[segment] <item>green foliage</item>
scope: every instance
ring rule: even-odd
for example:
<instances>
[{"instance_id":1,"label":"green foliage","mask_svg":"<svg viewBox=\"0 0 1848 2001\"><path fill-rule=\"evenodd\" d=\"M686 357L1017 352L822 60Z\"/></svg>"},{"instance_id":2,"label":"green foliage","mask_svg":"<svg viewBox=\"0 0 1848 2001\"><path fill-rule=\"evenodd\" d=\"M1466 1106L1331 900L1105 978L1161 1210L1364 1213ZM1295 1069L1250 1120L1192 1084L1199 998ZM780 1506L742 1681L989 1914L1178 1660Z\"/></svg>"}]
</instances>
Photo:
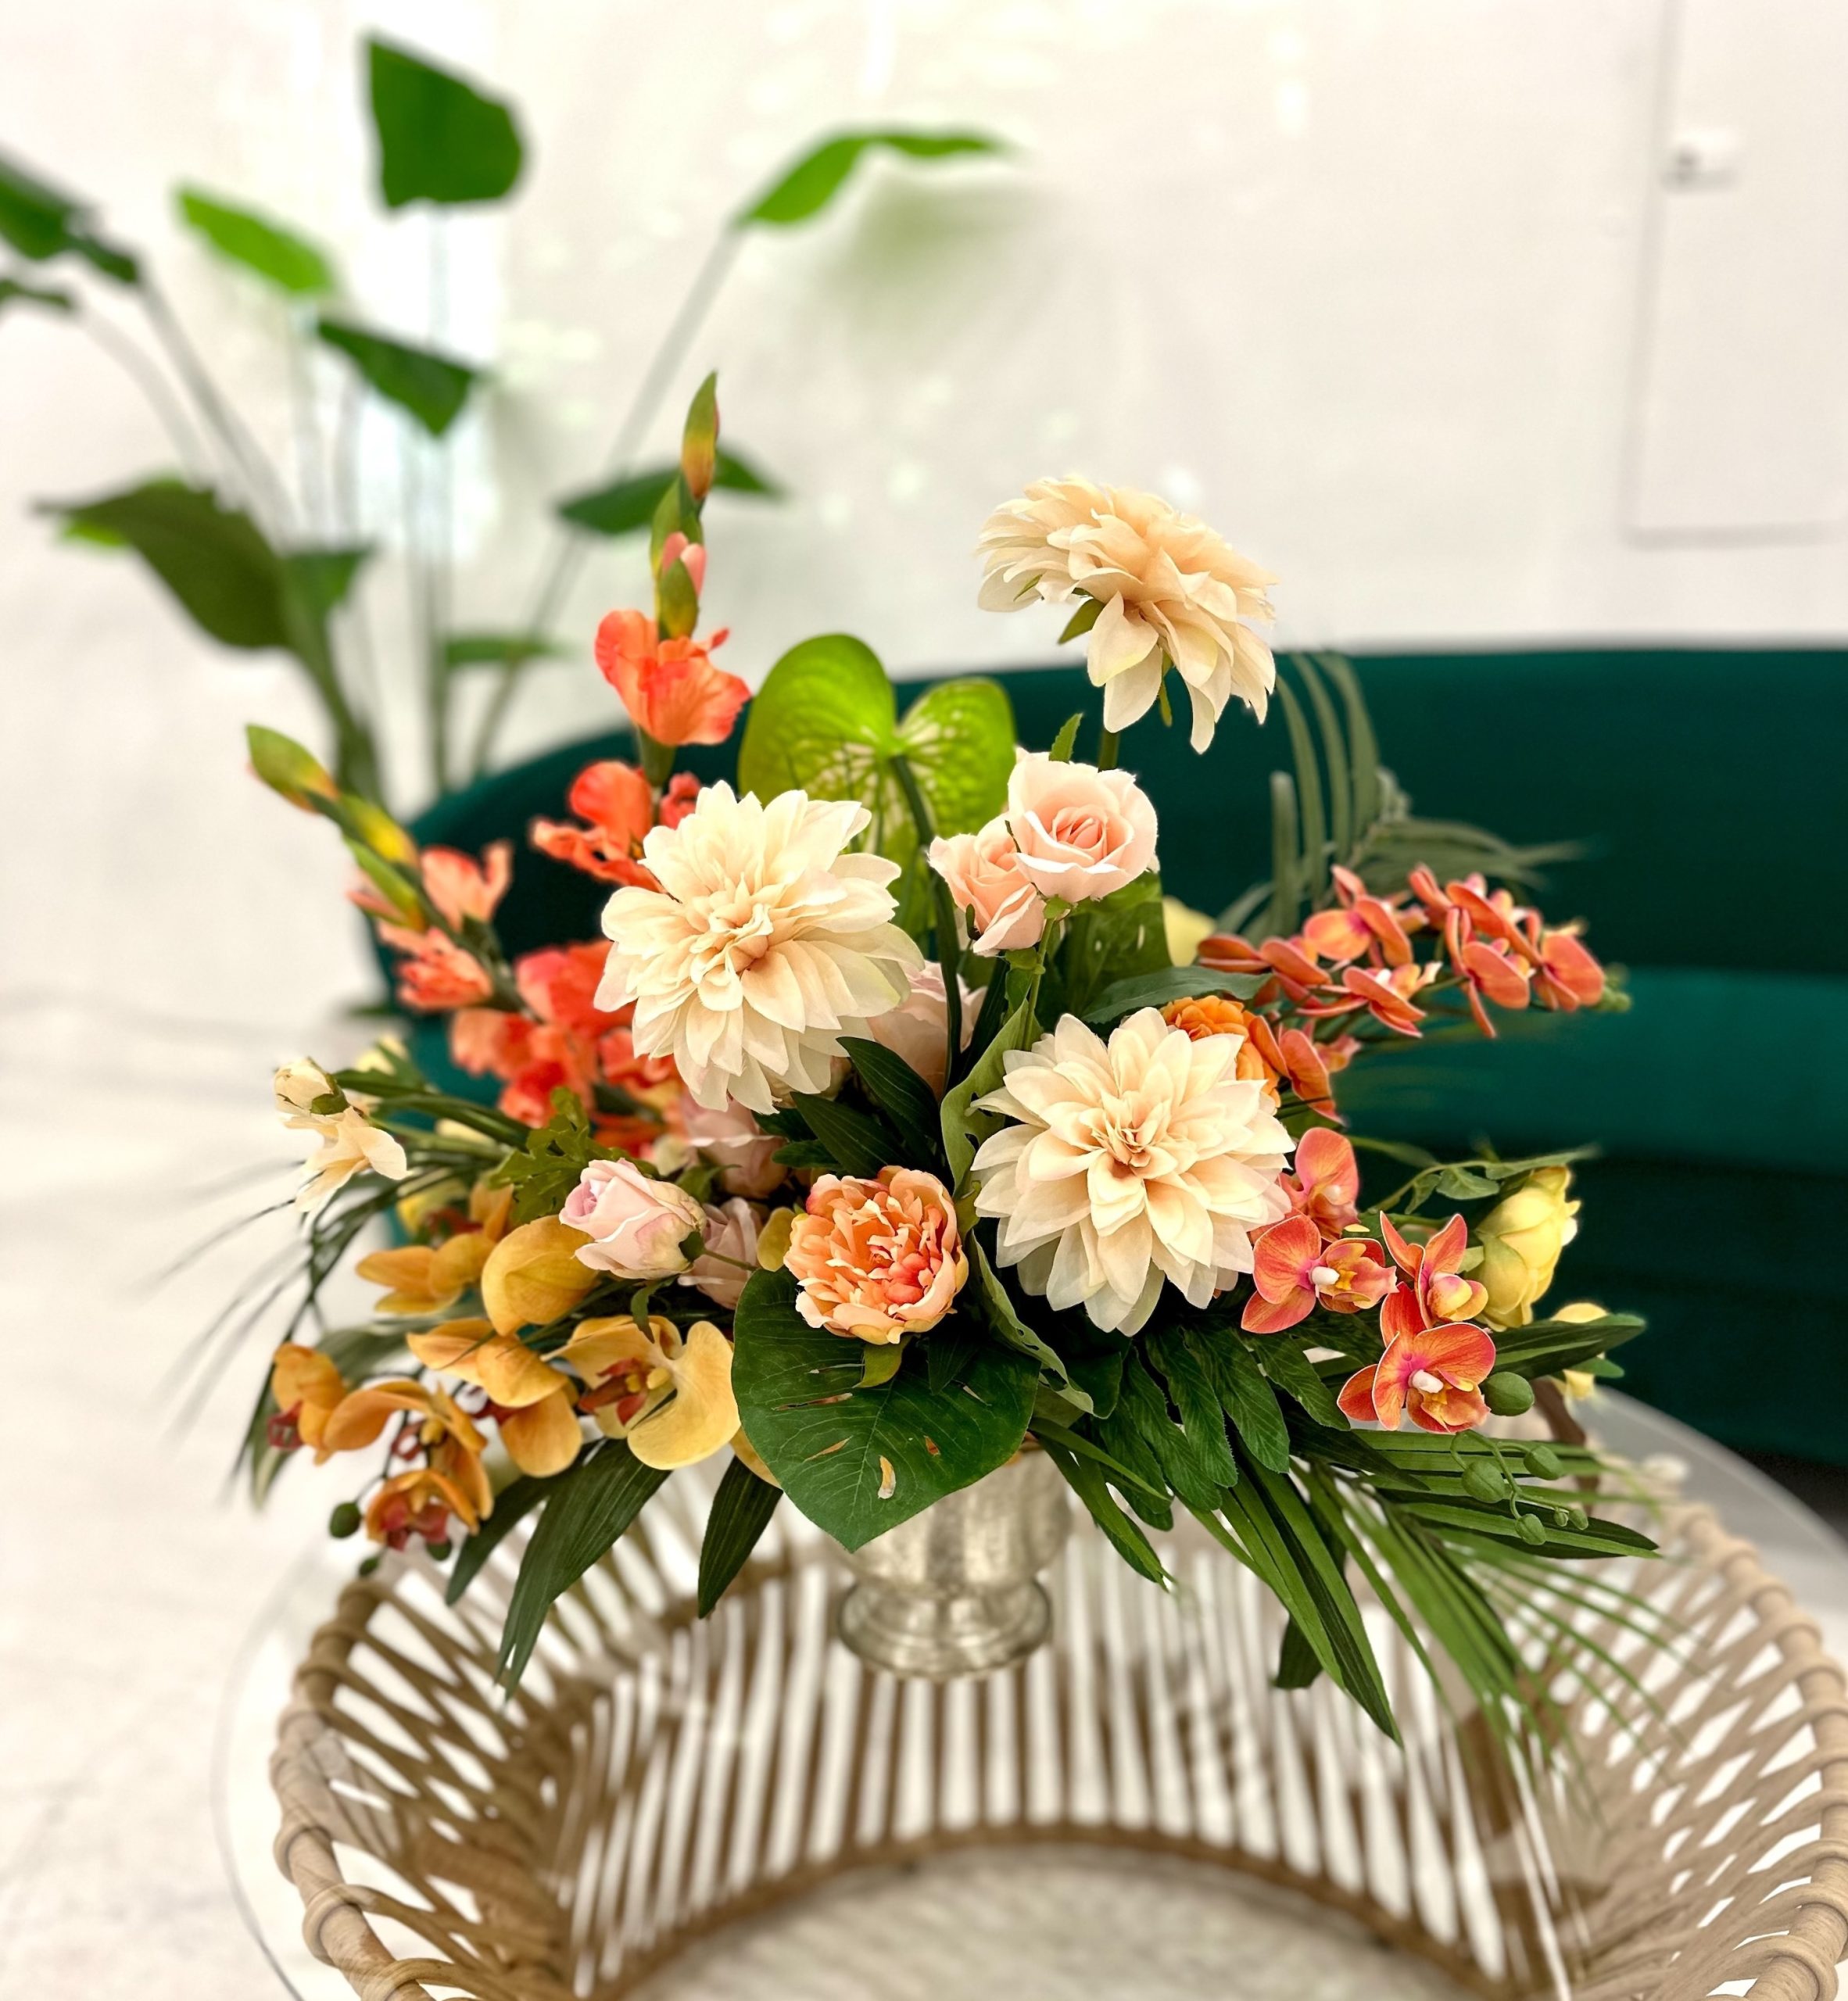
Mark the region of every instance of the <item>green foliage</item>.
<instances>
[{"instance_id":1,"label":"green foliage","mask_svg":"<svg viewBox=\"0 0 1848 2001\"><path fill-rule=\"evenodd\" d=\"M521 1223L558 1212L589 1162L613 1157L596 1143L583 1104L574 1092L561 1088L552 1092L552 1114L546 1123L528 1133L523 1150L510 1153L496 1171L494 1179L514 1187L514 1219Z\"/></svg>"},{"instance_id":2,"label":"green foliage","mask_svg":"<svg viewBox=\"0 0 1848 2001\"><path fill-rule=\"evenodd\" d=\"M868 1038L843 1038L841 1045L868 1098L890 1123L900 1148L888 1163L940 1169L943 1165L939 1104L929 1083L894 1051Z\"/></svg>"},{"instance_id":3,"label":"green foliage","mask_svg":"<svg viewBox=\"0 0 1848 2001\"><path fill-rule=\"evenodd\" d=\"M526 1515L547 1498L553 1486L553 1479L521 1475L495 1495L492 1512L482 1520L475 1530L464 1539L452 1567L446 1587L446 1602L453 1605L459 1601L500 1544Z\"/></svg>"},{"instance_id":4,"label":"green foliage","mask_svg":"<svg viewBox=\"0 0 1848 2001\"><path fill-rule=\"evenodd\" d=\"M707 1520L700 1554L697 1584L697 1614L702 1619L710 1615L756 1546L783 1498L782 1491L759 1477L740 1459L733 1458L723 1474Z\"/></svg>"},{"instance_id":5,"label":"green foliage","mask_svg":"<svg viewBox=\"0 0 1848 2001\"><path fill-rule=\"evenodd\" d=\"M1606 1314L1595 1320L1577 1323L1544 1319L1495 1336L1497 1373L1511 1373L1526 1378L1556 1374L1565 1369L1581 1367L1646 1331L1646 1321L1634 1315Z\"/></svg>"},{"instance_id":6,"label":"green foliage","mask_svg":"<svg viewBox=\"0 0 1848 2001\"><path fill-rule=\"evenodd\" d=\"M1397 1216L1417 1213L1425 1201L1434 1197L1455 1202L1484 1200L1502 1194L1509 1183L1521 1180L1539 1169L1568 1165L1590 1158L1595 1149L1582 1147L1506 1162L1491 1156L1459 1162L1439 1162L1424 1155L1427 1164L1382 1204Z\"/></svg>"},{"instance_id":7,"label":"green foliage","mask_svg":"<svg viewBox=\"0 0 1848 2001\"><path fill-rule=\"evenodd\" d=\"M220 643L240 650L294 648L297 635L290 618L288 583L282 561L248 514L220 504L213 492L171 480L158 480L85 502L47 504L67 524L119 541L134 549L202 631Z\"/></svg>"},{"instance_id":8,"label":"green foliage","mask_svg":"<svg viewBox=\"0 0 1848 2001\"><path fill-rule=\"evenodd\" d=\"M1041 1445L1118 1553L1137 1574L1155 1584L1167 1582L1167 1573L1144 1532L1119 1505L1111 1491L1103 1470L1094 1462L1052 1439L1042 1438Z\"/></svg>"},{"instance_id":9,"label":"green foliage","mask_svg":"<svg viewBox=\"0 0 1848 2001\"><path fill-rule=\"evenodd\" d=\"M524 165L521 139L510 105L405 48L374 36L367 38L370 102L378 149L378 188L385 205L394 210L419 200L446 206L494 202L511 192Z\"/></svg>"},{"instance_id":10,"label":"green foliage","mask_svg":"<svg viewBox=\"0 0 1848 2001\"><path fill-rule=\"evenodd\" d=\"M886 127L843 134L822 141L790 165L732 219L734 228L761 225L785 227L804 222L825 211L849 179L868 152L883 149L913 161L926 163L970 156L991 155L1004 151L1003 141L974 131L910 130Z\"/></svg>"},{"instance_id":11,"label":"green foliage","mask_svg":"<svg viewBox=\"0 0 1848 2001\"><path fill-rule=\"evenodd\" d=\"M553 1603L618 1541L668 1474L636 1460L626 1442L612 1438L594 1446L570 1469L543 1484L551 1490L521 1563L507 1607L497 1663L497 1679L509 1690L518 1685Z\"/></svg>"},{"instance_id":12,"label":"green foliage","mask_svg":"<svg viewBox=\"0 0 1848 2001\"><path fill-rule=\"evenodd\" d=\"M281 559L285 573L293 585L298 599L315 619L324 620L346 601L360 569L374 552L370 545L297 549L285 554Z\"/></svg>"},{"instance_id":13,"label":"green foliage","mask_svg":"<svg viewBox=\"0 0 1848 2001\"><path fill-rule=\"evenodd\" d=\"M1088 1391L1071 1380L1065 1362L1051 1345L1022 1318L980 1241L972 1233L964 1240L972 1269L963 1297L963 1308L981 1318L991 1336L1033 1361L1043 1381L1050 1376L1059 1387L1060 1393L1079 1412L1088 1412L1094 1408Z\"/></svg>"},{"instance_id":14,"label":"green foliage","mask_svg":"<svg viewBox=\"0 0 1848 2001\"><path fill-rule=\"evenodd\" d=\"M779 660L750 707L739 758L739 787L765 798L797 786L817 796L859 800L872 816L865 843L904 863L916 848L916 832L892 761L901 756L909 766L938 833L973 831L1001 809L1013 762L1015 734L1011 706L999 684L979 678L942 682L926 691L899 721L894 686L876 654L850 635L829 635L800 643Z\"/></svg>"},{"instance_id":15,"label":"green foliage","mask_svg":"<svg viewBox=\"0 0 1848 2001\"><path fill-rule=\"evenodd\" d=\"M0 155L0 238L27 260L39 263L66 253L73 254L118 282L132 285L138 281L138 267L132 255L97 238L89 228L89 206L45 182L16 161Z\"/></svg>"},{"instance_id":16,"label":"green foliage","mask_svg":"<svg viewBox=\"0 0 1848 2001\"><path fill-rule=\"evenodd\" d=\"M578 528L608 537L618 537L648 528L664 492L680 478L678 467L664 465L622 477L602 486L575 495L556 504L558 517ZM714 489L747 496L773 499L783 497L783 489L741 454L722 447L718 450L713 483Z\"/></svg>"},{"instance_id":17,"label":"green foliage","mask_svg":"<svg viewBox=\"0 0 1848 2001\"><path fill-rule=\"evenodd\" d=\"M510 664L541 659L569 658L573 650L559 640L537 634L471 632L451 634L443 642L443 658L446 668L452 671L479 666L504 667Z\"/></svg>"},{"instance_id":18,"label":"green foliage","mask_svg":"<svg viewBox=\"0 0 1848 2001\"><path fill-rule=\"evenodd\" d=\"M852 1550L1005 1463L1020 1446L1032 1411L1038 1372L1030 1361L997 1343L983 1343L972 1351L965 1376L957 1386L933 1391L925 1370L909 1367L878 1387L861 1387L862 1361L840 1337L809 1326L795 1310L796 1282L786 1272L757 1273L747 1283L736 1316L733 1386L746 1433L803 1514Z\"/></svg>"},{"instance_id":19,"label":"green foliage","mask_svg":"<svg viewBox=\"0 0 1848 2001\"><path fill-rule=\"evenodd\" d=\"M326 294L337 289L338 278L328 256L310 241L253 211L224 202L194 188L181 188L176 195L180 215L220 257L243 268L291 297L304 298Z\"/></svg>"},{"instance_id":20,"label":"green foliage","mask_svg":"<svg viewBox=\"0 0 1848 2001\"><path fill-rule=\"evenodd\" d=\"M1101 900L1082 904L1073 914L1060 963L1065 981L1064 1005L1066 1011L1088 1018L1112 989L1126 988L1131 981L1173 972L1167 943L1160 877L1152 869Z\"/></svg>"},{"instance_id":21,"label":"green foliage","mask_svg":"<svg viewBox=\"0 0 1848 2001\"><path fill-rule=\"evenodd\" d=\"M901 1151L896 1137L883 1120L842 1101L808 1094L795 1094L793 1103L840 1172L868 1179L875 1178L884 1166L899 1163Z\"/></svg>"},{"instance_id":22,"label":"green foliage","mask_svg":"<svg viewBox=\"0 0 1848 2001\"><path fill-rule=\"evenodd\" d=\"M346 321L323 314L316 322L317 335L324 343L347 356L375 392L406 411L433 438L444 435L460 414L475 384L482 378L482 371L449 356L370 331Z\"/></svg>"},{"instance_id":23,"label":"green foliage","mask_svg":"<svg viewBox=\"0 0 1848 2001\"><path fill-rule=\"evenodd\" d=\"M997 1115L974 1109L977 1100L999 1088L1005 1076L1003 1058L1008 1051L1027 1047L1038 1037L1040 1029L1030 993L1009 1014L966 1076L944 1097L939 1111L944 1155L954 1187L962 1187L980 1141L1001 1123Z\"/></svg>"},{"instance_id":24,"label":"green foliage","mask_svg":"<svg viewBox=\"0 0 1848 2001\"><path fill-rule=\"evenodd\" d=\"M0 277L0 311L13 302L38 306L42 309L67 314L75 310L76 302L73 294L57 288L38 285L10 277Z\"/></svg>"},{"instance_id":25,"label":"green foliage","mask_svg":"<svg viewBox=\"0 0 1848 2001\"><path fill-rule=\"evenodd\" d=\"M1163 1008L1175 1000L1210 994L1225 994L1243 999L1252 997L1265 983L1264 976L1218 973L1197 966L1165 968L1112 982L1091 999L1083 1018L1095 1026L1106 1026L1146 1007Z\"/></svg>"}]
</instances>

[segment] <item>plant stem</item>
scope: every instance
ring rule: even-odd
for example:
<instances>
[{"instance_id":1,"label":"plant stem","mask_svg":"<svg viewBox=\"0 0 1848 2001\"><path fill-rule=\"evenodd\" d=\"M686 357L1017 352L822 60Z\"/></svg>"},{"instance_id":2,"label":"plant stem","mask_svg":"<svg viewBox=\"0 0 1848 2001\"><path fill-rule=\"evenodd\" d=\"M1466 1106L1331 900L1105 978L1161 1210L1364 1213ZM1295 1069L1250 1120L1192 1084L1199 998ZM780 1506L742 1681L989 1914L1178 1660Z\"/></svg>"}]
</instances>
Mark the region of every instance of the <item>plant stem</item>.
<instances>
[{"instance_id":1,"label":"plant stem","mask_svg":"<svg viewBox=\"0 0 1848 2001\"><path fill-rule=\"evenodd\" d=\"M1119 733L1105 728L1101 728L1096 767L1101 771L1115 768L1118 761Z\"/></svg>"},{"instance_id":2,"label":"plant stem","mask_svg":"<svg viewBox=\"0 0 1848 2001\"><path fill-rule=\"evenodd\" d=\"M713 243L646 369L616 434L607 460L603 478L611 481L625 474L689 348L697 336L740 250L743 233L728 224ZM589 537L557 522L521 633L537 643L556 616L590 549ZM470 775L478 778L485 771L520 680L535 654L514 653L499 670L499 682L482 718L475 746Z\"/></svg>"},{"instance_id":3,"label":"plant stem","mask_svg":"<svg viewBox=\"0 0 1848 2001\"><path fill-rule=\"evenodd\" d=\"M944 985L947 1050L944 1075L947 1079L954 1074L962 1047L962 996L959 968L960 956L954 905L947 882L926 861L935 905L933 925L937 954ZM933 835L933 818L907 758L901 753L890 760L891 768L907 802L915 829L920 855L926 854Z\"/></svg>"},{"instance_id":4,"label":"plant stem","mask_svg":"<svg viewBox=\"0 0 1848 2001\"><path fill-rule=\"evenodd\" d=\"M178 453L183 470L195 478L209 470L209 456L185 418L184 410L152 359L111 322L84 310L77 315L79 326L131 378L144 396Z\"/></svg>"}]
</instances>

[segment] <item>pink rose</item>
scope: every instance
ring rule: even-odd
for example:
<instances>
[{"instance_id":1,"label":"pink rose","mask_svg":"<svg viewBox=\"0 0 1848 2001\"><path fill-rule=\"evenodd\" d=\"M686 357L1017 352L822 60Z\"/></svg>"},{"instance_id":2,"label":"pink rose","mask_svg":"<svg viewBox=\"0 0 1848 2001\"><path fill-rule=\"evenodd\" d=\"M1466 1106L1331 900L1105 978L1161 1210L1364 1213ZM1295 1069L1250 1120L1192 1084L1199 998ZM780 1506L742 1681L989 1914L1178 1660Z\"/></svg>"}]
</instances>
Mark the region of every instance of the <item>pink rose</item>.
<instances>
[{"instance_id":1,"label":"pink rose","mask_svg":"<svg viewBox=\"0 0 1848 2001\"><path fill-rule=\"evenodd\" d=\"M922 1077L940 1099L944 1088L948 1061L946 990L941 965L933 961L910 973L911 992L905 1003L869 1021L869 1036L898 1056ZM967 1047L983 996L959 981L962 1000L961 1046Z\"/></svg>"},{"instance_id":2,"label":"pink rose","mask_svg":"<svg viewBox=\"0 0 1848 2001\"><path fill-rule=\"evenodd\" d=\"M1158 825L1153 806L1129 774L1020 751L1009 781L1006 822L1018 852L1017 870L1044 896L1075 903L1101 898L1126 885L1154 864Z\"/></svg>"},{"instance_id":3,"label":"pink rose","mask_svg":"<svg viewBox=\"0 0 1848 2001\"><path fill-rule=\"evenodd\" d=\"M947 884L958 910L970 911L976 934L972 947L979 954L990 957L1037 943L1044 930L1044 898L1022 872L1019 854L1005 819L997 818L974 834L964 833L934 839L928 853L931 865Z\"/></svg>"},{"instance_id":4,"label":"pink rose","mask_svg":"<svg viewBox=\"0 0 1848 2001\"><path fill-rule=\"evenodd\" d=\"M797 1311L810 1326L875 1344L889 1344L933 1327L951 1312L969 1271L950 1193L937 1177L922 1170L887 1167L874 1179L822 1175L808 1195L805 1212L794 1215L784 1266L798 1281Z\"/></svg>"},{"instance_id":5,"label":"pink rose","mask_svg":"<svg viewBox=\"0 0 1848 2001\"><path fill-rule=\"evenodd\" d=\"M723 1309L736 1309L747 1280L756 1269L757 1246L761 1212L742 1199L733 1197L721 1206L708 1205L705 1211L704 1251L679 1276L679 1283L697 1288Z\"/></svg>"},{"instance_id":6,"label":"pink rose","mask_svg":"<svg viewBox=\"0 0 1848 2001\"><path fill-rule=\"evenodd\" d=\"M593 1240L575 1251L579 1263L628 1280L652 1280L684 1271L689 1262L681 1247L689 1233L704 1229L707 1216L700 1204L674 1183L649 1177L631 1160L590 1162L564 1205L559 1220Z\"/></svg>"},{"instance_id":7,"label":"pink rose","mask_svg":"<svg viewBox=\"0 0 1848 2001\"><path fill-rule=\"evenodd\" d=\"M786 1142L779 1134L765 1133L750 1111L732 1098L718 1110L700 1106L689 1095L683 1095L679 1110L686 1144L719 1170L720 1183L729 1194L759 1199L773 1192L786 1179L786 1172L772 1157Z\"/></svg>"}]
</instances>

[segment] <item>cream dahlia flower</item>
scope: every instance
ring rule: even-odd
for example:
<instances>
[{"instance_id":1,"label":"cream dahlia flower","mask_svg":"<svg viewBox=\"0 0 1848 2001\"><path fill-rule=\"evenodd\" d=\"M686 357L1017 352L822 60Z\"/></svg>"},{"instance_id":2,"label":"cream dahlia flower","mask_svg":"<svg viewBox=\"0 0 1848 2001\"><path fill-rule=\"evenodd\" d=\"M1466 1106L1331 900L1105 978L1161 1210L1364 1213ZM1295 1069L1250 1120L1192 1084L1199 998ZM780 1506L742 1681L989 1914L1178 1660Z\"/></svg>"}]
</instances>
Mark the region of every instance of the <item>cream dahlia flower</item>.
<instances>
[{"instance_id":1,"label":"cream dahlia flower","mask_svg":"<svg viewBox=\"0 0 1848 2001\"><path fill-rule=\"evenodd\" d=\"M1197 1308L1253 1266L1252 1232L1284 1217L1290 1205L1278 1182L1292 1144L1259 1084L1234 1076L1243 1036L1228 1033L1194 1041L1146 1008L1119 1025L1106 1043L1070 1015L1029 1050L1005 1055L1006 1083L979 1103L1012 1122L985 1142L976 1156L979 1215L999 1219L999 1262L1019 1266L1022 1283L1060 1310L1082 1305L1094 1324L1108 1330L1134 1334L1147 1323L1166 1277Z\"/></svg>"},{"instance_id":2,"label":"cream dahlia flower","mask_svg":"<svg viewBox=\"0 0 1848 2001\"><path fill-rule=\"evenodd\" d=\"M1034 597L1062 603L1082 594L1102 606L1087 643L1089 679L1105 691L1104 724L1119 732L1144 714L1158 699L1165 659L1171 661L1190 693L1194 750L1205 751L1229 698L1237 694L1262 721L1276 675L1271 650L1245 621L1270 621L1274 614L1265 588L1277 578L1235 551L1209 528L1155 496L1130 488L1102 488L1076 478L1040 481L991 514L977 542L985 573L979 601L986 610L1013 610Z\"/></svg>"},{"instance_id":3,"label":"cream dahlia flower","mask_svg":"<svg viewBox=\"0 0 1848 2001\"><path fill-rule=\"evenodd\" d=\"M633 1046L643 1056L671 1056L693 1100L716 1111L731 1097L758 1114L772 1111L778 1091L825 1091L843 1036L865 1036L870 1021L904 1000L922 954L893 920L897 864L874 855L843 852L870 819L865 807L786 791L766 804L722 782L704 789L694 808L674 827L657 826L644 839L643 856L661 888L621 887L609 900L603 923L612 945L595 1004L609 1011L634 1002Z\"/></svg>"}]
</instances>

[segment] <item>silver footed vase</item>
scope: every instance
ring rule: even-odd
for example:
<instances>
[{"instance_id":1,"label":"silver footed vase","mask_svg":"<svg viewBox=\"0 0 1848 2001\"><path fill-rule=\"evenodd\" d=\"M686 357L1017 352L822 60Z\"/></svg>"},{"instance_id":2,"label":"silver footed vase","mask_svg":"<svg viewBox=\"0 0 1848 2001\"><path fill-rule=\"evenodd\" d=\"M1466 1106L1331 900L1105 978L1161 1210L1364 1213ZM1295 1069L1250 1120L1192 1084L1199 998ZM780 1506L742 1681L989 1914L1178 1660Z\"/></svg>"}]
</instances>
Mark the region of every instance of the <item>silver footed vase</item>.
<instances>
[{"instance_id":1,"label":"silver footed vase","mask_svg":"<svg viewBox=\"0 0 1848 2001\"><path fill-rule=\"evenodd\" d=\"M1070 1530L1066 1485L1047 1454L1030 1447L991 1474L942 1500L845 1557L855 1581L840 1604L837 1627L843 1643L868 1665L901 1676L946 1681L999 1669L1030 1654L1050 1636L1052 1606L1038 1576L1059 1553Z\"/></svg>"}]
</instances>

